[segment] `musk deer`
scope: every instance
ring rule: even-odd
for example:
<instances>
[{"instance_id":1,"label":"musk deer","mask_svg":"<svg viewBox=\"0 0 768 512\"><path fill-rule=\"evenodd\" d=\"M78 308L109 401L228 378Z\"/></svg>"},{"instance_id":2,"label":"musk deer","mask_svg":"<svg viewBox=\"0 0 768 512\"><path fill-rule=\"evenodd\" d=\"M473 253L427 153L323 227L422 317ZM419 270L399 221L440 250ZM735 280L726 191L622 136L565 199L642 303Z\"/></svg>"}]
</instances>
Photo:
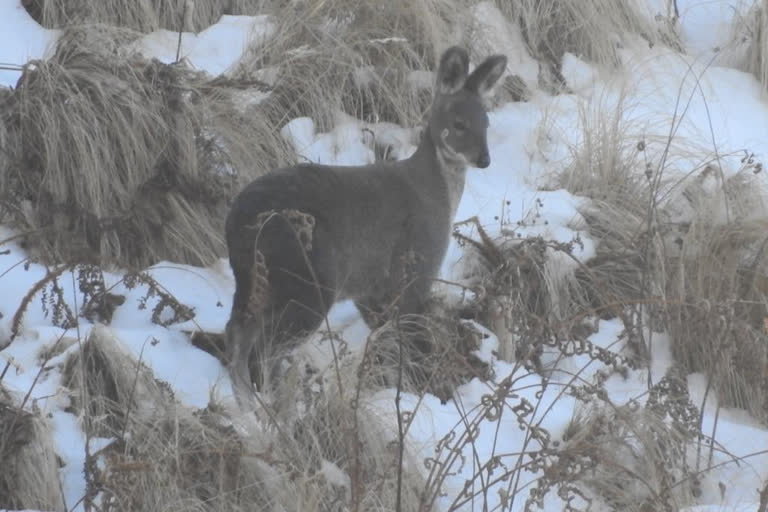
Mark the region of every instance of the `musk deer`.
<instances>
[{"instance_id":1,"label":"musk deer","mask_svg":"<svg viewBox=\"0 0 768 512\"><path fill-rule=\"evenodd\" d=\"M238 401L245 390L253 390L249 362L253 357L258 364L296 346L297 340L319 328L331 306L339 300L353 299L368 324L374 327L380 314L395 304L400 314L423 314L433 281L438 272L450 240L454 216L463 191L467 166L486 168L490 163L486 134L489 122L481 97L499 80L508 60L502 55L490 56L468 75L469 59L466 50L452 46L440 59L430 117L415 154L404 160L356 167L301 164L278 169L259 177L244 188L235 199L226 221L226 240L236 285L231 316L226 328L228 366Z\"/></svg>"}]
</instances>

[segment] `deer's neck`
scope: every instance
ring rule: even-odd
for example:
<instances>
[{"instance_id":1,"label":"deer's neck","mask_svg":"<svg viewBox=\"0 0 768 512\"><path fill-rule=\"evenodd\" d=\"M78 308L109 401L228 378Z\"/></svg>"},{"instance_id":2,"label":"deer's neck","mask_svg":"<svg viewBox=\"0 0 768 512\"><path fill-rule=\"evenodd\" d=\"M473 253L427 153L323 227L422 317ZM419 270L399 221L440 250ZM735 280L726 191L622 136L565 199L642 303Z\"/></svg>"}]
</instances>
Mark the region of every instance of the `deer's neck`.
<instances>
[{"instance_id":1,"label":"deer's neck","mask_svg":"<svg viewBox=\"0 0 768 512\"><path fill-rule=\"evenodd\" d=\"M444 187L450 211L450 221L454 220L458 205L464 190L467 165L463 158L458 157L442 144L434 141L427 127L424 132L417 150L412 157L418 169L422 171L431 173Z\"/></svg>"}]
</instances>

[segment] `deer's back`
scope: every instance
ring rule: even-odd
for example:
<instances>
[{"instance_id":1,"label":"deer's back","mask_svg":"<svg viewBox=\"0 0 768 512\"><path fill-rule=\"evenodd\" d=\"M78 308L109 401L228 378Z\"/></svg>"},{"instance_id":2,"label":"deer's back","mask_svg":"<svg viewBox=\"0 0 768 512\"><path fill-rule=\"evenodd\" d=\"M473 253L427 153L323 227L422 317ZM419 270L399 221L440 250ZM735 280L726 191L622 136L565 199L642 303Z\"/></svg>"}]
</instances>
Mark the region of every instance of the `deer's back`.
<instances>
[{"instance_id":1,"label":"deer's back","mask_svg":"<svg viewBox=\"0 0 768 512\"><path fill-rule=\"evenodd\" d=\"M234 250L252 251L255 233L251 227L260 213L275 210L294 209L310 215L315 219L315 233L326 238L322 244L333 252L332 257L336 263L338 298L356 298L369 293L372 287L385 286L393 259L399 257L401 252L418 246L419 250L433 253L426 256L437 261L435 273L448 242L451 221L449 207L438 174L429 175L412 168L408 162L399 163L359 167L339 167L305 164L282 168L260 177L243 189L235 200L227 220L227 241L231 255ZM259 246L278 256L282 245L291 245L273 235L273 239L259 239Z\"/></svg>"}]
</instances>

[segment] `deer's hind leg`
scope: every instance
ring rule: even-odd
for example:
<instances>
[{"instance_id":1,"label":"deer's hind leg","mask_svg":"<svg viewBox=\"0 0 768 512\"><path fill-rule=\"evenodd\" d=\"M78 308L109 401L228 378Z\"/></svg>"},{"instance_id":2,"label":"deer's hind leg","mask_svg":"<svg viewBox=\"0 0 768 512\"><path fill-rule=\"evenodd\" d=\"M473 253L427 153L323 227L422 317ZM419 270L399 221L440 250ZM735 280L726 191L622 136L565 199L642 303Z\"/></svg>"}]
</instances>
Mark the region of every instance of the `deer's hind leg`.
<instances>
[{"instance_id":1,"label":"deer's hind leg","mask_svg":"<svg viewBox=\"0 0 768 512\"><path fill-rule=\"evenodd\" d=\"M238 378L242 382L242 376L249 374L260 390L264 385L274 381L281 359L306 336L316 330L322 322L335 299L335 260L327 231L322 224L317 225L310 217L294 210L263 213L255 246L257 258L248 282L251 286L250 303L259 305L255 321L249 324L251 345L245 342L239 348L234 338L233 356L237 351L238 361L232 361ZM259 281L257 268L261 256L266 277L265 281Z\"/></svg>"},{"instance_id":2,"label":"deer's hind leg","mask_svg":"<svg viewBox=\"0 0 768 512\"><path fill-rule=\"evenodd\" d=\"M264 310L269 300L269 291L268 274L263 254L255 249L252 238L243 237L229 243L230 261L235 279L235 290L231 315L226 327L227 348L226 353L226 362L236 399L241 407L254 407L253 398L253 377L249 363L253 359L254 347L262 345L259 337Z\"/></svg>"}]
</instances>

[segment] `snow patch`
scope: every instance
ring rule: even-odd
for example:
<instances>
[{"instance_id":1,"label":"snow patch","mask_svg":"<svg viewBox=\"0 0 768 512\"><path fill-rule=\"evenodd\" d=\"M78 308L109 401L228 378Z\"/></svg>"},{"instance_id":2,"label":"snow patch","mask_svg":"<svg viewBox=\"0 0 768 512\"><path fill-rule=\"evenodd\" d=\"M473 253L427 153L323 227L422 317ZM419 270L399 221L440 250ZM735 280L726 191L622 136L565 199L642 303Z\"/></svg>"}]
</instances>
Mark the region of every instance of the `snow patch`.
<instances>
[{"instance_id":1,"label":"snow patch","mask_svg":"<svg viewBox=\"0 0 768 512\"><path fill-rule=\"evenodd\" d=\"M493 2L485 0L474 5L471 10L474 21L473 31L474 41L479 54L487 55L500 53L507 56L508 63L504 76L516 74L531 88L535 88L538 82L539 64L530 54L527 49L520 28L517 23L510 23L501 11Z\"/></svg>"},{"instance_id":2,"label":"snow patch","mask_svg":"<svg viewBox=\"0 0 768 512\"><path fill-rule=\"evenodd\" d=\"M273 35L276 28L269 16L241 16L223 15L219 21L197 34L188 32L181 33L181 40L179 44L179 31L159 30L146 35L134 42L129 49L143 55L147 58L155 58L166 64L174 63L178 60L184 60L197 69L215 76L231 71L249 50L262 45Z\"/></svg>"},{"instance_id":3,"label":"snow patch","mask_svg":"<svg viewBox=\"0 0 768 512\"><path fill-rule=\"evenodd\" d=\"M593 87L597 78L596 73L592 66L571 53L566 52L563 57L561 73L567 84L570 89L578 94L584 95L589 90Z\"/></svg>"},{"instance_id":4,"label":"snow patch","mask_svg":"<svg viewBox=\"0 0 768 512\"><path fill-rule=\"evenodd\" d=\"M0 66L22 66L31 60L44 58L53 50L60 34L60 30L52 30L43 28L31 17L18 0L4 0L0 5ZM5 69L0 69L0 86L14 87L21 75L21 70Z\"/></svg>"}]
</instances>

